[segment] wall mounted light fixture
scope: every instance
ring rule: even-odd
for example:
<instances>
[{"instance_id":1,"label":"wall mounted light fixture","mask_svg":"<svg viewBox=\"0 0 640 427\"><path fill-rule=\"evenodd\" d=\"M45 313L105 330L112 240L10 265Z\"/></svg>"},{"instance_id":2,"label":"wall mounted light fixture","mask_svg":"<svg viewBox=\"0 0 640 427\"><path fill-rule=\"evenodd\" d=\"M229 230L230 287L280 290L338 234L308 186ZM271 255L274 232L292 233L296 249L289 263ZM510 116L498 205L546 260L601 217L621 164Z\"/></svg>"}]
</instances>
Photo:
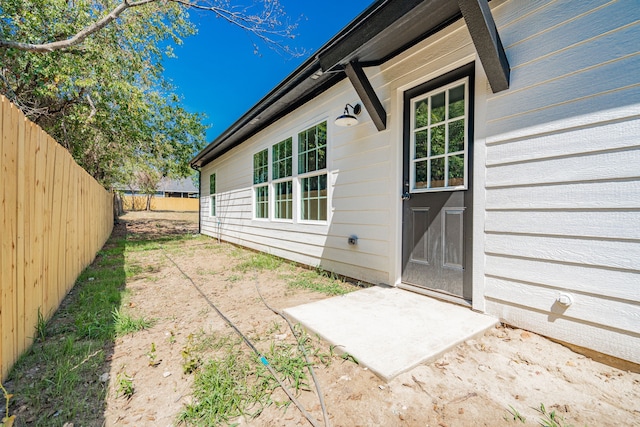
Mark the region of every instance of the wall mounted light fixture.
<instances>
[{"instance_id":1,"label":"wall mounted light fixture","mask_svg":"<svg viewBox=\"0 0 640 427\"><path fill-rule=\"evenodd\" d=\"M345 106L343 114L336 118L335 123L337 126L346 127L355 125L359 122L356 116L360 114L361 110L361 105L356 103L355 107L348 103ZM349 114L349 107L351 107L353 114Z\"/></svg>"}]
</instances>

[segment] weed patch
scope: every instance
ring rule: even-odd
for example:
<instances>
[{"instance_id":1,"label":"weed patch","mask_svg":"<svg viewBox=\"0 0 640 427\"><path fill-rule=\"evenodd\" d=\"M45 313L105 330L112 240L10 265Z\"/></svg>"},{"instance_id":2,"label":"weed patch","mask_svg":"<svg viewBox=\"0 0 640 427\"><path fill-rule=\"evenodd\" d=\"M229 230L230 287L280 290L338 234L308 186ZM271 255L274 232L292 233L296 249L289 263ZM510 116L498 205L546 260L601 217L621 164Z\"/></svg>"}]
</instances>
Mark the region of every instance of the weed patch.
<instances>
[{"instance_id":1,"label":"weed patch","mask_svg":"<svg viewBox=\"0 0 640 427\"><path fill-rule=\"evenodd\" d=\"M544 427L572 427L572 425L568 424L563 417L559 415L553 410L549 412L543 404L540 404L540 406L534 409L540 414L540 418L537 422L537 425ZM509 404L508 414L503 417L506 421L515 421L524 424L526 423L526 419L517 409L510 405Z\"/></svg>"},{"instance_id":2,"label":"weed patch","mask_svg":"<svg viewBox=\"0 0 640 427\"><path fill-rule=\"evenodd\" d=\"M45 340L46 336L46 330L47 322L43 315L40 307L38 307L37 316L37 322L35 328L35 340L41 342Z\"/></svg>"},{"instance_id":3,"label":"weed patch","mask_svg":"<svg viewBox=\"0 0 640 427\"><path fill-rule=\"evenodd\" d=\"M333 296L346 294L355 290L354 286L338 279L333 277L327 277L322 273L315 271L304 271L287 279L287 283L289 287L297 289L305 289L314 291Z\"/></svg>"},{"instance_id":4,"label":"weed patch","mask_svg":"<svg viewBox=\"0 0 640 427\"><path fill-rule=\"evenodd\" d=\"M283 259L266 253L253 253L246 259L242 261L234 267L234 271L239 271L243 273L250 271L260 272L265 271L273 271L278 269L284 263Z\"/></svg>"},{"instance_id":5,"label":"weed patch","mask_svg":"<svg viewBox=\"0 0 640 427\"><path fill-rule=\"evenodd\" d=\"M5 401L5 406L4 415L2 419L2 426L11 427L15 420L15 415L9 415L9 405L12 395L8 393L4 386L0 382L0 388L3 394Z\"/></svg>"},{"instance_id":6,"label":"weed patch","mask_svg":"<svg viewBox=\"0 0 640 427\"><path fill-rule=\"evenodd\" d=\"M539 408L535 409L541 414L541 418L539 422L541 426L546 427L572 427L571 425L567 424L563 417L556 414L555 410L550 412L545 408L544 404L541 404Z\"/></svg>"},{"instance_id":7,"label":"weed patch","mask_svg":"<svg viewBox=\"0 0 640 427\"><path fill-rule=\"evenodd\" d=\"M116 336L122 336L149 328L153 325L153 321L141 317L139 318L135 318L127 314L117 308L112 311L115 327Z\"/></svg>"},{"instance_id":8,"label":"weed patch","mask_svg":"<svg viewBox=\"0 0 640 427\"><path fill-rule=\"evenodd\" d=\"M188 339L189 359L208 360L194 370L193 403L187 405L178 417L178 421L190 425L217 425L230 422L235 417L244 416L251 418L258 416L266 406L273 404L287 405L291 402L277 402L273 400L274 391L280 387L279 383L271 374L260 357L246 349L241 339L230 336L216 336L201 334L197 339L192 336ZM295 328L298 341L271 340L267 351L263 353L266 360L277 373L281 381L296 394L303 390L310 390L310 381L308 375L308 365L298 346L304 346L311 364L329 365L335 356L332 351L322 351L322 344L319 338L313 339L298 326ZM280 330L274 323L270 331Z\"/></svg>"},{"instance_id":9,"label":"weed patch","mask_svg":"<svg viewBox=\"0 0 640 427\"><path fill-rule=\"evenodd\" d=\"M234 348L219 359L211 359L197 374L194 381L193 404L187 405L179 417L179 421L192 425L217 425L228 422L231 418L246 415L251 408L265 404L268 397L262 390L256 374L254 365L244 352ZM250 415L257 416L261 410L257 410Z\"/></svg>"},{"instance_id":10,"label":"weed patch","mask_svg":"<svg viewBox=\"0 0 640 427\"><path fill-rule=\"evenodd\" d=\"M132 397L135 391L133 380L134 379L125 372L118 375L117 380L117 392L119 396L123 396L128 399Z\"/></svg>"}]
</instances>

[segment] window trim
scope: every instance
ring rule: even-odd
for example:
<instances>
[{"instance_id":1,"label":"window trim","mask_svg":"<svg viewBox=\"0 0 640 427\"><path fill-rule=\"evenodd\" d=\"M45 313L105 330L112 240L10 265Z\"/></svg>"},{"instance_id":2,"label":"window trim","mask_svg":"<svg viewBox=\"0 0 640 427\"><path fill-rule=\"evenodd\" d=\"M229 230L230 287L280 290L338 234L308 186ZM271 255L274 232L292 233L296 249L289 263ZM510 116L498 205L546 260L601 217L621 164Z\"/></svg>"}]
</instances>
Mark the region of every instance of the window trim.
<instances>
[{"instance_id":1,"label":"window trim","mask_svg":"<svg viewBox=\"0 0 640 427\"><path fill-rule=\"evenodd\" d=\"M296 132L295 145L295 152L296 166L295 171L299 172L294 177L297 184L297 189L295 196L297 204L296 211L296 218L298 223L314 225L324 225L328 224L331 218L331 208L330 204L331 198L330 191L331 187L330 182L329 165L330 167L329 151L331 138L330 137L330 130L329 120L325 118L310 125L305 126L300 130ZM325 122L325 134L326 138L325 145L325 167L322 169L317 169L301 173L299 161L300 134L315 127ZM322 220L306 219L302 219L302 179L326 175L326 219Z\"/></svg>"},{"instance_id":2,"label":"window trim","mask_svg":"<svg viewBox=\"0 0 640 427\"><path fill-rule=\"evenodd\" d=\"M268 221L270 218L270 199L271 201L270 192L271 194L269 182L265 183L257 184L253 186L253 219L261 221ZM258 200L258 190L262 188L266 188L267 192L266 193L266 217L262 217L258 216L258 211L259 203L265 203Z\"/></svg>"},{"instance_id":3,"label":"window trim","mask_svg":"<svg viewBox=\"0 0 640 427\"><path fill-rule=\"evenodd\" d=\"M251 157L252 183L252 219L260 221L268 221L271 217L271 211L270 204L271 206L270 188L271 164L270 166L271 158L270 148L268 146L267 148L263 148L253 153ZM258 217L258 188L267 187L266 199L267 197L266 205L267 203L266 217ZM256 182L256 156L260 155L266 151L266 158L265 165L260 165L261 170L266 167L266 170L263 181Z\"/></svg>"},{"instance_id":4,"label":"window trim","mask_svg":"<svg viewBox=\"0 0 640 427\"><path fill-rule=\"evenodd\" d=\"M273 182L294 177L294 156L295 158L294 148L293 137L289 136L275 143L270 146L271 157L270 161L271 173L269 174L270 178L269 180ZM276 169L276 162L280 163L288 159L292 160L291 161L291 171L289 175L283 176L275 177ZM290 152L290 156L276 159L274 153L275 147L287 142L291 145Z\"/></svg>"},{"instance_id":5,"label":"window trim","mask_svg":"<svg viewBox=\"0 0 640 427\"><path fill-rule=\"evenodd\" d=\"M328 145L329 140L328 133L328 120L323 120L315 124L304 128L296 133L296 146L297 168L297 175L299 176L319 171L328 169L327 155L329 146ZM324 145L325 149L325 163L323 168L316 168L311 170L307 170L301 171L302 164L300 161L300 154L301 156L300 146L301 142L300 137L301 134L310 130L317 127L324 123L325 127L325 141ZM316 147L312 150L306 150L305 153L309 153L313 151L318 152L317 142ZM315 162L317 167L318 159L317 155Z\"/></svg>"},{"instance_id":6,"label":"window trim","mask_svg":"<svg viewBox=\"0 0 640 427\"><path fill-rule=\"evenodd\" d=\"M331 209L329 205L330 199L329 188L330 190L329 176L328 169L324 169L319 171L314 171L302 175L298 175L297 179L298 183L298 191L296 197L297 197L298 205L297 214L298 222L304 224L326 224L329 222ZM304 219L302 216L303 204L302 193L303 189L302 180L308 178L319 177L322 176L326 176L326 219Z\"/></svg>"},{"instance_id":7,"label":"window trim","mask_svg":"<svg viewBox=\"0 0 640 427\"><path fill-rule=\"evenodd\" d=\"M273 213L272 220L275 222L280 222L293 223L296 218L296 191L297 187L295 178L292 176L276 180L271 182L272 189L273 193ZM291 208L290 212L291 214L291 218L276 217L278 200L277 197L278 195L276 187L279 184L286 183L291 182Z\"/></svg>"},{"instance_id":8,"label":"window trim","mask_svg":"<svg viewBox=\"0 0 640 427\"><path fill-rule=\"evenodd\" d=\"M331 191L329 167L330 163L329 153L331 126L327 116L306 125L293 127L285 136L266 146L262 145L251 154L251 187L252 193L251 198L252 220L297 224L325 225L330 221L331 213ZM321 169L300 173L299 154L300 134L324 123L325 127L325 167ZM326 176L326 219L302 219L302 202L301 183L303 179L322 175ZM274 179L275 166L274 161L274 147L289 140L291 144L291 175ZM276 191L276 186L287 182L291 182L291 218L282 218L276 217L277 206ZM255 183L255 166L254 157L267 149L267 181ZM268 185L267 217L263 218L257 216L258 208L257 188ZM283 161L281 157L278 161Z\"/></svg>"},{"instance_id":9,"label":"window trim","mask_svg":"<svg viewBox=\"0 0 640 427\"><path fill-rule=\"evenodd\" d=\"M297 165L297 151L293 136L288 136L271 145L270 148L272 158L271 159L270 165L272 169L270 176L271 178L270 183L272 190L273 198L271 203L272 207L272 214L271 219L275 222L293 223L296 219L296 201L296 187L295 172ZM291 183L291 208L290 210L291 218L277 217L278 193L276 187L279 184L289 182ZM291 174L286 176L275 178L275 165L276 161L280 162L285 159L290 158L291 162ZM290 150L291 154L290 157L275 159L274 152L275 147L286 142L289 142L291 146Z\"/></svg>"},{"instance_id":10,"label":"window trim","mask_svg":"<svg viewBox=\"0 0 640 427\"><path fill-rule=\"evenodd\" d=\"M213 218L217 216L217 179L216 172L212 172L209 176L209 217ZM212 176L213 178L213 187L212 184ZM213 188L213 194L211 191Z\"/></svg>"},{"instance_id":11,"label":"window trim","mask_svg":"<svg viewBox=\"0 0 640 427\"><path fill-rule=\"evenodd\" d=\"M270 182L269 181L270 173L270 157L269 148L265 148L255 152L252 156L252 181L253 185L258 185ZM260 155L266 151L266 159L265 164L260 166L261 170L266 168L264 180L256 182L256 156Z\"/></svg>"},{"instance_id":12,"label":"window trim","mask_svg":"<svg viewBox=\"0 0 640 427\"><path fill-rule=\"evenodd\" d=\"M470 116L470 96L469 87L471 83L470 76L466 76L446 84L438 87L417 96L410 100L409 104L411 109L410 120L410 148L409 169L410 193L423 193L467 190L469 187L468 164L469 142L469 133L468 135ZM448 93L449 90L464 83L465 108L464 115L464 162L463 166L464 176L463 185L426 188L416 188L415 160L415 152L416 148L415 139L415 104L420 101L428 98L434 94L441 92ZM444 154L436 156L427 156L428 159L435 158L445 158L451 156L448 152ZM451 119L447 118L442 123L449 123ZM448 146L448 137L445 144ZM448 170L445 166L445 174ZM431 124L426 127L430 128ZM431 175L427 172L428 177Z\"/></svg>"}]
</instances>

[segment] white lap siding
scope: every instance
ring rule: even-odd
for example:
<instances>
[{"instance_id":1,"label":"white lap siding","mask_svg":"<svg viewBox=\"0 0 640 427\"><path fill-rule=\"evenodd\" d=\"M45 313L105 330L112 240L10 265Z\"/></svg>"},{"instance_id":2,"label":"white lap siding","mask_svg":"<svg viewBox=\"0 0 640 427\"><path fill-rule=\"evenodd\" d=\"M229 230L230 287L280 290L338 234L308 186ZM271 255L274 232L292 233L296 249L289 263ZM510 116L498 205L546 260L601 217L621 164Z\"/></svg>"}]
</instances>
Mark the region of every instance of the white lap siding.
<instances>
[{"instance_id":1,"label":"white lap siding","mask_svg":"<svg viewBox=\"0 0 640 427\"><path fill-rule=\"evenodd\" d=\"M388 197L389 177L391 173L388 139L376 132L368 116L357 126L345 129L334 127L333 120L341 113L346 102L353 103L356 98L350 85L345 81L323 94L272 126L214 161L202 169L203 180L215 170L217 181L217 205L218 215L214 218L208 217L208 194L202 194L202 233L308 265L315 266L371 283L389 283L389 221L391 208ZM296 216L299 206L296 176L294 172L294 219L290 221L273 219L273 209L268 220L253 218L252 155L291 136L295 147L298 132L326 119L328 136L327 163L329 208L328 222L302 222ZM351 234L358 237L357 246L348 245L348 238ZM272 206L274 194L272 190L269 200Z\"/></svg>"},{"instance_id":2,"label":"white lap siding","mask_svg":"<svg viewBox=\"0 0 640 427\"><path fill-rule=\"evenodd\" d=\"M494 7L493 12L512 68L510 88L487 99L486 149L485 286L486 310L507 322L561 340L640 363L640 139L640 55L638 51L640 36L640 10L636 1L594 1L509 1ZM573 304L567 308L555 301L561 291L573 296Z\"/></svg>"},{"instance_id":3,"label":"white lap siding","mask_svg":"<svg viewBox=\"0 0 640 427\"><path fill-rule=\"evenodd\" d=\"M218 218L208 218L208 194L202 194L202 233L225 240L313 266L319 266L325 269L373 284L395 284L400 276L400 207L402 132L402 111L398 113L397 94L402 92L404 87L436 76L440 73L472 61L475 54L471 40L463 22L459 22L379 67L367 67L365 71L388 114L386 131L378 131L364 108L358 117L359 123L355 126L343 128L334 125L333 120L343 112L345 104L361 103L352 85L346 79L247 141L202 168L204 184L208 175L215 170L218 195ZM295 146L297 133L322 120L327 120L328 145L329 219L326 224L256 220L252 218L252 155L291 136ZM348 245L348 237L357 235L357 245Z\"/></svg>"}]
</instances>

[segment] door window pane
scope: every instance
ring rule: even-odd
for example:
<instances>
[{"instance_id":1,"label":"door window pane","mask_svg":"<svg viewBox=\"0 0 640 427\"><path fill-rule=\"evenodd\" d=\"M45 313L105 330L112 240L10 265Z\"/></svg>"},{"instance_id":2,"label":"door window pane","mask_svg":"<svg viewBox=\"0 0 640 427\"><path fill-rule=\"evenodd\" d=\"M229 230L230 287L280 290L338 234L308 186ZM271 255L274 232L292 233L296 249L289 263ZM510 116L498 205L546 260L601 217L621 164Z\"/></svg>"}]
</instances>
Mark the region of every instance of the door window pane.
<instances>
[{"instance_id":1,"label":"door window pane","mask_svg":"<svg viewBox=\"0 0 640 427\"><path fill-rule=\"evenodd\" d=\"M465 93L465 86L461 85L456 87L449 90L449 118L452 119L466 115L465 114L465 101L464 97Z\"/></svg>"},{"instance_id":2,"label":"door window pane","mask_svg":"<svg viewBox=\"0 0 640 427\"><path fill-rule=\"evenodd\" d=\"M445 153L445 142L446 138L445 131L445 125L442 125L431 128L431 151L430 155L433 156L441 155Z\"/></svg>"},{"instance_id":3,"label":"door window pane","mask_svg":"<svg viewBox=\"0 0 640 427\"><path fill-rule=\"evenodd\" d=\"M464 150L464 119L462 119L449 123L449 142L448 152L451 153L459 152Z\"/></svg>"},{"instance_id":4,"label":"door window pane","mask_svg":"<svg viewBox=\"0 0 640 427\"><path fill-rule=\"evenodd\" d=\"M428 144L427 140L428 136L428 130L425 130L420 131L416 132L415 137L415 158L417 159L424 158L428 156Z\"/></svg>"},{"instance_id":5,"label":"door window pane","mask_svg":"<svg viewBox=\"0 0 640 427\"><path fill-rule=\"evenodd\" d=\"M424 100L417 103L415 110L415 128L421 128L429 125L428 119L429 111L428 100Z\"/></svg>"},{"instance_id":6,"label":"door window pane","mask_svg":"<svg viewBox=\"0 0 640 427\"><path fill-rule=\"evenodd\" d=\"M460 155L456 156L452 156L448 157L448 182L450 186L457 186L464 185L464 155Z\"/></svg>"},{"instance_id":7,"label":"door window pane","mask_svg":"<svg viewBox=\"0 0 640 427\"><path fill-rule=\"evenodd\" d=\"M424 188L428 188L428 172L427 167L428 161L423 161L415 163L415 187L420 189Z\"/></svg>"},{"instance_id":8,"label":"door window pane","mask_svg":"<svg viewBox=\"0 0 640 427\"><path fill-rule=\"evenodd\" d=\"M466 112L467 108L467 80L462 83L458 82L423 95L411 101L414 119L412 125L412 148L413 158L411 159L412 189L428 190L429 189L458 188L466 186L466 173L465 156L467 148Z\"/></svg>"},{"instance_id":9,"label":"door window pane","mask_svg":"<svg viewBox=\"0 0 640 427\"><path fill-rule=\"evenodd\" d=\"M441 157L439 158L431 159L430 182L429 188L445 187L444 176L445 178L445 158Z\"/></svg>"},{"instance_id":10,"label":"door window pane","mask_svg":"<svg viewBox=\"0 0 640 427\"><path fill-rule=\"evenodd\" d=\"M431 97L432 107L431 106L432 111L431 118L431 124L439 123L445 120L445 92L441 92Z\"/></svg>"}]
</instances>

